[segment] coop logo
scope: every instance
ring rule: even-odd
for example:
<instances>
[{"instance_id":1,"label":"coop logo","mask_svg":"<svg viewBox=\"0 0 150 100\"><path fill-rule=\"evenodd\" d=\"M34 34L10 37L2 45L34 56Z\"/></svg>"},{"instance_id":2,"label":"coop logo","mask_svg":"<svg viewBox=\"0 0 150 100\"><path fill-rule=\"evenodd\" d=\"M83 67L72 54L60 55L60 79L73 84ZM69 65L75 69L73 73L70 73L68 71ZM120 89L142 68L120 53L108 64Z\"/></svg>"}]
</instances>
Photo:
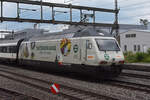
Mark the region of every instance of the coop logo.
<instances>
[{"instance_id":1,"label":"coop logo","mask_svg":"<svg viewBox=\"0 0 150 100\"><path fill-rule=\"evenodd\" d=\"M68 39L62 39L60 45L61 53L65 56L69 55L69 54L71 50L71 41Z\"/></svg>"},{"instance_id":2,"label":"coop logo","mask_svg":"<svg viewBox=\"0 0 150 100\"><path fill-rule=\"evenodd\" d=\"M108 54L104 54L104 58L107 60L109 60L109 55Z\"/></svg>"},{"instance_id":3,"label":"coop logo","mask_svg":"<svg viewBox=\"0 0 150 100\"><path fill-rule=\"evenodd\" d=\"M73 47L74 53L77 53L78 51L78 45L76 43Z\"/></svg>"}]
</instances>

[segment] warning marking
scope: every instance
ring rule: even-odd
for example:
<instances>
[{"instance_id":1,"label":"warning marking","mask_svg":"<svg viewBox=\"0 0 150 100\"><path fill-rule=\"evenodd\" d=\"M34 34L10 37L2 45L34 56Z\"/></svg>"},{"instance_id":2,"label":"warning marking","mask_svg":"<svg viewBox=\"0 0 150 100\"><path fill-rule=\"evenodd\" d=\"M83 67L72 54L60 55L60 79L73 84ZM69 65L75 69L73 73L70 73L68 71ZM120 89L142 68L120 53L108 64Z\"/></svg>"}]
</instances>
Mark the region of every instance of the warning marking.
<instances>
[{"instance_id":1,"label":"warning marking","mask_svg":"<svg viewBox=\"0 0 150 100\"><path fill-rule=\"evenodd\" d=\"M59 85L55 83L49 88L51 88L51 92L54 94L58 94L60 90Z\"/></svg>"}]
</instances>

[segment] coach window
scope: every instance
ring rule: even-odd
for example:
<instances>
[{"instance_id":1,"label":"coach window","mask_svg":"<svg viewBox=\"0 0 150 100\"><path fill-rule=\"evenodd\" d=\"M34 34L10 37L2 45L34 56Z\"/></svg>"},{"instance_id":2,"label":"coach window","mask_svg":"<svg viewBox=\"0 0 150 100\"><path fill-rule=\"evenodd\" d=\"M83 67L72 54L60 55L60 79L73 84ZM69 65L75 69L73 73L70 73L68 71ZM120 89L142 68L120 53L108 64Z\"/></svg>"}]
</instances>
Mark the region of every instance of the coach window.
<instances>
[{"instance_id":1,"label":"coach window","mask_svg":"<svg viewBox=\"0 0 150 100\"><path fill-rule=\"evenodd\" d=\"M136 45L134 45L134 51L136 51Z\"/></svg>"},{"instance_id":2,"label":"coach window","mask_svg":"<svg viewBox=\"0 0 150 100\"><path fill-rule=\"evenodd\" d=\"M16 46L12 46L12 53L16 53Z\"/></svg>"},{"instance_id":3,"label":"coach window","mask_svg":"<svg viewBox=\"0 0 150 100\"><path fill-rule=\"evenodd\" d=\"M3 54L3 47L1 47L1 51Z\"/></svg>"},{"instance_id":4,"label":"coach window","mask_svg":"<svg viewBox=\"0 0 150 100\"><path fill-rule=\"evenodd\" d=\"M10 53L10 49L9 48L11 47L7 46L7 53Z\"/></svg>"},{"instance_id":5,"label":"coach window","mask_svg":"<svg viewBox=\"0 0 150 100\"><path fill-rule=\"evenodd\" d=\"M2 52L2 47L0 47L0 52Z\"/></svg>"},{"instance_id":6,"label":"coach window","mask_svg":"<svg viewBox=\"0 0 150 100\"><path fill-rule=\"evenodd\" d=\"M7 48L6 47L2 47L2 52L5 53L7 52Z\"/></svg>"},{"instance_id":7,"label":"coach window","mask_svg":"<svg viewBox=\"0 0 150 100\"><path fill-rule=\"evenodd\" d=\"M9 49L9 53L12 53L12 46L10 46Z\"/></svg>"},{"instance_id":8,"label":"coach window","mask_svg":"<svg viewBox=\"0 0 150 100\"><path fill-rule=\"evenodd\" d=\"M13 47L11 46L9 46L9 53L13 53L12 52Z\"/></svg>"}]
</instances>

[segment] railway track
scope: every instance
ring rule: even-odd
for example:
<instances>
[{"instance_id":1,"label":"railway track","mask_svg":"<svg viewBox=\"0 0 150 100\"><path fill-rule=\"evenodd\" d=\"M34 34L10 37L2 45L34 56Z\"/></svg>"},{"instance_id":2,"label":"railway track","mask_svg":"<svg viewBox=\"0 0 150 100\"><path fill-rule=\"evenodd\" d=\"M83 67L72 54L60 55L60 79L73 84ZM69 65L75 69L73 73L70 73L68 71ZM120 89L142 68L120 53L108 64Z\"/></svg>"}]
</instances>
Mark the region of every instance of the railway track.
<instances>
[{"instance_id":1,"label":"railway track","mask_svg":"<svg viewBox=\"0 0 150 100\"><path fill-rule=\"evenodd\" d=\"M117 100L116 98L103 95L91 92L92 91L87 91L80 89L72 87L66 86L62 84L59 84L61 89L59 94L57 95L60 97L67 100L67 99L70 100L90 100L95 99L93 100L97 99L100 100L98 99L109 100ZM22 83L26 85L28 85L35 88L40 90L46 92L50 93L50 84L54 84L51 82L47 81L38 79L23 75L10 71L7 70L9 69L6 69L0 68L0 76L16 81ZM41 84L45 84L46 85L41 85Z\"/></svg>"},{"instance_id":2,"label":"railway track","mask_svg":"<svg viewBox=\"0 0 150 100\"><path fill-rule=\"evenodd\" d=\"M0 100L24 100L22 99L27 100L39 100L39 99L32 97L28 97L30 96L25 95L12 91L11 91L7 89L0 88Z\"/></svg>"},{"instance_id":3,"label":"railway track","mask_svg":"<svg viewBox=\"0 0 150 100\"><path fill-rule=\"evenodd\" d=\"M127 79L129 78L125 76L126 78L125 80L124 76L122 77L121 75L121 77L117 79L112 79L108 81L110 82L106 84L110 84L110 85L119 87L129 89L143 92L150 93L150 85L146 84L142 84L140 83L134 82L134 79L132 79L132 81ZM131 77L130 78L131 80Z\"/></svg>"},{"instance_id":4,"label":"railway track","mask_svg":"<svg viewBox=\"0 0 150 100\"><path fill-rule=\"evenodd\" d=\"M101 99L112 100L116 100L115 96L108 95L102 94L101 96L101 93L97 94L99 92L90 92L94 90L89 91L89 89L88 88L85 92L82 87L82 91L79 86L75 88L70 85L65 86L64 84L60 84L61 91L60 92L58 95L60 97L62 97L67 100L67 99L72 100L84 100L99 99L97 100ZM98 82L101 84L105 84L109 86L131 90L136 91L143 92L147 94L149 94L150 92L150 85L143 84L137 83L133 81L135 77L133 77L132 75L133 80L131 81L130 82L127 78L129 77L131 78L131 76L125 75L121 75L121 78L116 79L112 80L105 81L103 82ZM14 76L10 78L19 77L19 79L15 81L20 81L20 78L25 79L20 83L24 83L31 86L46 92L50 93L50 88L49 88L52 83L53 85L53 82L51 82L35 78L30 77L25 75L19 74L16 72L12 70L7 67L6 69L4 68L0 68L0 72L6 73L4 74L10 74L9 77L12 76ZM31 80L35 82L33 83L29 82L32 81ZM142 77L136 77L137 78L141 78L142 80ZM40 84L44 84L43 83L47 85L40 85ZM122 78L124 77L128 77L126 78ZM35 84L35 83L39 83L39 84ZM2 73L0 75L1 76ZM126 74L128 74L127 72Z\"/></svg>"},{"instance_id":5,"label":"railway track","mask_svg":"<svg viewBox=\"0 0 150 100\"><path fill-rule=\"evenodd\" d=\"M115 86L122 88L133 90L139 91L143 92L150 93L150 86L146 85L139 84L135 83L128 82L117 80L111 80L111 83L109 83L110 85Z\"/></svg>"},{"instance_id":6,"label":"railway track","mask_svg":"<svg viewBox=\"0 0 150 100\"><path fill-rule=\"evenodd\" d=\"M139 65L129 64L125 64L123 67L123 69L131 70L135 70L140 71L150 72L150 66Z\"/></svg>"},{"instance_id":7,"label":"railway track","mask_svg":"<svg viewBox=\"0 0 150 100\"><path fill-rule=\"evenodd\" d=\"M143 75L131 73L125 73L125 72L120 75L124 76L133 77L137 78L148 79L149 81L150 77L149 75Z\"/></svg>"},{"instance_id":8,"label":"railway track","mask_svg":"<svg viewBox=\"0 0 150 100\"><path fill-rule=\"evenodd\" d=\"M141 67L140 65L133 65L135 66L128 65L126 66L125 64L124 68L126 71L121 73L121 75L120 75L122 78L111 80L110 80L112 85L115 85L121 87L128 88L134 90L141 91L145 92L150 93L150 83L149 85L147 84L143 84L145 80L150 80L150 72L149 74L150 70L150 67L148 66ZM133 79L135 78L143 80L143 83L132 82L136 79ZM131 80L128 81L129 78L130 79L132 78L133 81L129 81ZM126 77L126 79L123 79L123 77Z\"/></svg>"}]
</instances>

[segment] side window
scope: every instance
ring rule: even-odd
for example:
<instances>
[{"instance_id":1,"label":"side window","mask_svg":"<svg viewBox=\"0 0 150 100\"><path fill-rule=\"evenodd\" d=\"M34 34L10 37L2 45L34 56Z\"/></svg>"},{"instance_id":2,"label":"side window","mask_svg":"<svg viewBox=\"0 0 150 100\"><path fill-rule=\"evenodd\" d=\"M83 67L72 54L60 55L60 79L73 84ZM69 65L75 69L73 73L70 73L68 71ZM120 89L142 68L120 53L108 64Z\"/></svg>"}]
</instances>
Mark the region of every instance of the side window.
<instances>
[{"instance_id":1,"label":"side window","mask_svg":"<svg viewBox=\"0 0 150 100\"><path fill-rule=\"evenodd\" d=\"M86 48L88 49L92 49L92 42L91 44L89 40L86 40Z\"/></svg>"}]
</instances>

